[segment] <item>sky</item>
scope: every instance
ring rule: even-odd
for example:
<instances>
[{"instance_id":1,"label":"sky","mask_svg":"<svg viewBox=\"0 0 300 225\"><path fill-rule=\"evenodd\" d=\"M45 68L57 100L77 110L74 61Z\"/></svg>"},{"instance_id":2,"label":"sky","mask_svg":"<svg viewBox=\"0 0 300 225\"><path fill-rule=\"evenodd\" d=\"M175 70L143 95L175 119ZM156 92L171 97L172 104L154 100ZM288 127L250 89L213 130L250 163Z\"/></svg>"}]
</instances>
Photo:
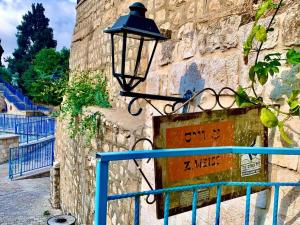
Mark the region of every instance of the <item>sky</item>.
<instances>
[{"instance_id":1,"label":"sky","mask_svg":"<svg viewBox=\"0 0 300 225\"><path fill-rule=\"evenodd\" d=\"M7 58L6 57L12 54L13 50L17 47L16 37L15 35L17 31L16 28L22 21L22 16L30 10L32 3L42 3L45 9L45 13L46 17L50 19L49 26L53 29L54 35L54 39L57 40L57 49L59 50L63 47L70 47L75 21L75 15L76 11L75 9L77 0L0 0L0 34L1 44L5 51L3 57Z\"/></svg>"}]
</instances>

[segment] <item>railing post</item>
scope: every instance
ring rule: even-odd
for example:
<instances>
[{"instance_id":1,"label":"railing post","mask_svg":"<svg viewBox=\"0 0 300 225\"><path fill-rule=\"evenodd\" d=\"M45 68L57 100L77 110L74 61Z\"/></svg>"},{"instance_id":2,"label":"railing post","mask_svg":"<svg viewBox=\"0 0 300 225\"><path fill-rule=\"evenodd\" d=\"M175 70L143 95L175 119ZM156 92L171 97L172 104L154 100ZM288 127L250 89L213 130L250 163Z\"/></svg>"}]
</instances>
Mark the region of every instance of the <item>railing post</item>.
<instances>
[{"instance_id":1,"label":"railing post","mask_svg":"<svg viewBox=\"0 0 300 225\"><path fill-rule=\"evenodd\" d=\"M273 225L277 225L278 208L279 192L279 186L277 185L275 186L274 197L273 213Z\"/></svg>"},{"instance_id":2,"label":"railing post","mask_svg":"<svg viewBox=\"0 0 300 225\"><path fill-rule=\"evenodd\" d=\"M22 173L23 167L22 169L23 164L22 166L23 156L23 148L21 148L19 149L19 153L20 167L20 176L22 176L23 172Z\"/></svg>"},{"instance_id":3,"label":"railing post","mask_svg":"<svg viewBox=\"0 0 300 225\"><path fill-rule=\"evenodd\" d=\"M243 224L248 225L249 225L250 213L250 209L251 193L251 187L252 186L248 185L246 191L246 200L245 215L245 223Z\"/></svg>"},{"instance_id":4,"label":"railing post","mask_svg":"<svg viewBox=\"0 0 300 225\"><path fill-rule=\"evenodd\" d=\"M5 133L6 120L5 115L4 113L3 124L3 130Z\"/></svg>"},{"instance_id":5,"label":"railing post","mask_svg":"<svg viewBox=\"0 0 300 225\"><path fill-rule=\"evenodd\" d=\"M27 142L28 144L29 140L29 122L27 120L27 128L26 135L27 137L26 136Z\"/></svg>"},{"instance_id":6,"label":"railing post","mask_svg":"<svg viewBox=\"0 0 300 225\"><path fill-rule=\"evenodd\" d=\"M218 185L217 188L217 193L216 208L216 214L215 221L215 225L219 225L220 219L220 212L221 208L220 210L221 204L222 186Z\"/></svg>"},{"instance_id":7,"label":"railing post","mask_svg":"<svg viewBox=\"0 0 300 225\"><path fill-rule=\"evenodd\" d=\"M50 160L52 160L51 165L53 165L54 159L54 151L55 143L55 139L51 141L51 155L52 159Z\"/></svg>"},{"instance_id":8,"label":"railing post","mask_svg":"<svg viewBox=\"0 0 300 225\"><path fill-rule=\"evenodd\" d=\"M9 152L9 178L12 179L13 178L12 175L12 150L10 147Z\"/></svg>"},{"instance_id":9,"label":"railing post","mask_svg":"<svg viewBox=\"0 0 300 225\"><path fill-rule=\"evenodd\" d=\"M107 204L108 180L108 169L109 163L105 161L97 160L96 175L96 184L95 205L95 225L106 225Z\"/></svg>"},{"instance_id":10,"label":"railing post","mask_svg":"<svg viewBox=\"0 0 300 225\"><path fill-rule=\"evenodd\" d=\"M134 214L135 214L134 219L134 225L140 225L139 216L140 218L140 197L138 196L135 197L135 201Z\"/></svg>"},{"instance_id":11,"label":"railing post","mask_svg":"<svg viewBox=\"0 0 300 225\"><path fill-rule=\"evenodd\" d=\"M196 225L197 215L197 205L198 197L198 193L197 189L194 189L193 192L192 207L192 225Z\"/></svg>"},{"instance_id":12,"label":"railing post","mask_svg":"<svg viewBox=\"0 0 300 225\"><path fill-rule=\"evenodd\" d=\"M15 134L18 134L18 128L19 124L17 122L15 125Z\"/></svg>"}]
</instances>

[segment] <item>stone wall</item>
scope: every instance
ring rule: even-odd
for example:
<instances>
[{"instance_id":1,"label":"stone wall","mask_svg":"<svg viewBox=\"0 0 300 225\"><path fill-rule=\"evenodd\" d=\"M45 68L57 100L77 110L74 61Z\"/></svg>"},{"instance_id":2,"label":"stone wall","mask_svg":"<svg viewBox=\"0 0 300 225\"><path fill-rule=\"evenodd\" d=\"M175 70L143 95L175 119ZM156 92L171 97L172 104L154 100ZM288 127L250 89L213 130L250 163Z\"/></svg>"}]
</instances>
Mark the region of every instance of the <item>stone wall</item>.
<instances>
[{"instance_id":1,"label":"stone wall","mask_svg":"<svg viewBox=\"0 0 300 225\"><path fill-rule=\"evenodd\" d=\"M9 160L9 150L10 148L14 148L19 146L19 136L17 135L6 134L2 134L1 136L0 134L0 164L5 163Z\"/></svg>"},{"instance_id":2,"label":"stone wall","mask_svg":"<svg viewBox=\"0 0 300 225\"><path fill-rule=\"evenodd\" d=\"M188 89L195 91L208 87L213 88L217 91L226 86L236 89L238 85L248 86L248 71L255 58L255 53L251 53L248 66L243 63L242 46L251 28L257 1L249 0L148 0L143 2L148 9L147 17L154 18L159 27L172 32L171 39L160 43L156 52L149 76L146 83L135 90L153 94L170 95L182 95ZM112 104L115 109L107 111L102 109L95 109L104 113L102 131L101 135L95 140L93 146L86 147L83 140L71 140L67 134L67 124L59 121L56 136L56 160L60 162L60 191L61 205L64 211L74 214L78 218L79 224L92 224L94 187L95 183L95 151L122 151L131 148L133 141L139 137L145 137L152 138L152 116L159 114L149 106L145 107L145 117L131 118L125 110L129 99L119 96L119 86L116 81L111 75L111 63L110 40L109 35L102 33L104 29L113 24L117 17L128 12L128 6L134 1L126 0L82 0L78 2L76 23L71 50L70 67L73 75L81 71L102 71L108 80L108 88ZM273 27L275 28L264 45L261 57L268 53L275 51L282 51L291 46L299 48L300 42L299 18L300 2L287 0L285 6L280 10ZM271 156L270 161L270 179L277 181L290 181L299 180L300 165L298 157L290 156ZM298 210L299 206L298 190L289 188L280 188L280 220L293 224L299 224ZM126 184L132 184L129 189L139 189L140 185L133 177L137 173L132 165L123 164L116 166L111 165L110 182L110 191L115 192L124 191ZM253 194L251 217L251 221L257 224L270 224L272 208L272 201L265 201L260 199L269 199L273 192L257 196ZM244 198L223 203L225 207L221 216L225 224L242 224L244 211L243 206ZM120 205L109 206L109 220L114 224L128 225L128 219L131 215L129 208L132 204L128 202ZM150 206L141 201L141 224L162 224L156 218L154 205ZM214 219L214 207L206 207L199 210L199 217L204 224L211 224ZM300 143L300 127L299 120L291 120L288 127L288 131L293 137L297 147ZM277 130L271 129L269 133L269 146L284 146ZM190 214L186 213L171 218L171 224L185 225L190 223ZM263 95L270 103L274 103L269 98L274 86L272 82L268 82L265 88L258 87L258 93ZM148 177L154 182L153 163L142 165ZM212 99L204 94L201 99L201 103L209 103ZM164 103L154 102L158 108L162 110ZM271 18L271 14L262 20L266 24ZM144 181L141 185L142 190L148 189ZM191 111L198 111L197 107L191 107ZM126 174L130 174L130 178L126 178ZM256 207L256 204L264 206ZM119 45L116 50L120 51ZM233 210L236 215L232 216ZM141 100L140 105L144 106Z\"/></svg>"},{"instance_id":3,"label":"stone wall","mask_svg":"<svg viewBox=\"0 0 300 225\"><path fill-rule=\"evenodd\" d=\"M60 124L56 136L56 160L60 162L60 180L53 179L51 192L56 199L60 199L60 204L64 213L70 213L76 216L79 224L93 224L94 208L95 178L95 173L96 161L95 156L97 151L124 151L127 149L131 149L136 140L143 136L143 120L130 117L126 111L113 109L102 109L97 107L89 109L93 112L98 110L103 115L101 119L101 129L96 139L92 140L92 145L86 145L83 139L70 140L67 133L63 133L67 130L65 125ZM109 175L109 192L114 194L133 191L138 191L140 188L140 177L133 162L128 162L111 163ZM132 218L133 213L132 209L133 201L124 200L120 202L112 202L108 207L108 224L130 224L129 222ZM139 144L136 148L143 148ZM56 200L52 198L53 202L57 204ZM54 190L59 186L60 190ZM54 196L59 194L61 196Z\"/></svg>"},{"instance_id":4,"label":"stone wall","mask_svg":"<svg viewBox=\"0 0 300 225\"><path fill-rule=\"evenodd\" d=\"M50 202L52 207L56 209L60 209L60 164L58 163L54 163L54 164L50 171Z\"/></svg>"}]
</instances>

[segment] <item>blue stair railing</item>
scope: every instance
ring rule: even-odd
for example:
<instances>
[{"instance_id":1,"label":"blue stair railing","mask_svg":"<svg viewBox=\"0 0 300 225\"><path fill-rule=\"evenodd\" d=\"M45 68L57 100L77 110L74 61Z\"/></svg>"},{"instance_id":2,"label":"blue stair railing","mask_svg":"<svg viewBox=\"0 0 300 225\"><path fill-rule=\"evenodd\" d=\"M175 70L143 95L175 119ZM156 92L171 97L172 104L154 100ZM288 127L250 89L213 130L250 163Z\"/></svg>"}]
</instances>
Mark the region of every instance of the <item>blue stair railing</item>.
<instances>
[{"instance_id":1,"label":"blue stair railing","mask_svg":"<svg viewBox=\"0 0 300 225\"><path fill-rule=\"evenodd\" d=\"M55 138L51 137L46 140L41 141L36 143L28 144L15 148L10 148L9 167L9 178L11 179L22 176L29 172L30 172L47 167L52 166L54 161L54 154Z\"/></svg>"},{"instance_id":2,"label":"blue stair railing","mask_svg":"<svg viewBox=\"0 0 300 225\"><path fill-rule=\"evenodd\" d=\"M0 114L0 131L6 133L11 133L19 135L20 138L19 141L20 144L24 143L28 143L32 141L47 137L55 134L55 122L56 124L55 118L44 116L28 117L20 115L4 114Z\"/></svg>"},{"instance_id":3,"label":"blue stair railing","mask_svg":"<svg viewBox=\"0 0 300 225\"><path fill-rule=\"evenodd\" d=\"M28 123L36 121L47 120L51 117L43 116L35 116L29 117L22 115L18 115L1 113L0 116L0 131L5 132L15 132L15 128L17 124L24 123Z\"/></svg>"},{"instance_id":4,"label":"blue stair railing","mask_svg":"<svg viewBox=\"0 0 300 225\"><path fill-rule=\"evenodd\" d=\"M36 140L50 136L55 134L55 120L56 119L47 117L47 118L40 117L40 119L35 121L19 123L16 124L14 133L20 135L20 143L23 143L31 141L35 139Z\"/></svg>"},{"instance_id":5,"label":"blue stair railing","mask_svg":"<svg viewBox=\"0 0 300 225\"><path fill-rule=\"evenodd\" d=\"M38 106L34 104L31 100L20 91L4 80L0 78L0 91L2 91L5 98L7 98L7 100L11 102L20 110L33 110L44 111L48 111L50 110L46 107L42 106Z\"/></svg>"},{"instance_id":6,"label":"blue stair railing","mask_svg":"<svg viewBox=\"0 0 300 225\"><path fill-rule=\"evenodd\" d=\"M174 192L189 191L193 192L192 203L192 212L191 217L192 225L198 224L197 221L197 194L200 189L210 187L217 187L215 223L216 225L220 225L221 200L222 192L222 187L227 186L235 186L246 187L246 196L244 225L249 225L250 217L250 199L252 187L261 186L270 187L274 188L273 215L273 225L277 225L279 194L280 187L289 186L300 187L300 182L292 182L288 183L278 182L228 182L222 181L218 182L183 186L154 190L108 195L108 185L109 163L113 161L140 159L162 158L186 156L208 155L223 154L258 154L291 155L300 155L300 148L290 149L292 148L274 148L252 147L212 147L210 148L171 149L163 150L116 152L102 153L97 153L96 182L95 207L95 225L106 225L107 213L107 205L109 201L114 201L131 198L135 200L134 209L134 219L129 224L140 225L140 199L142 196L157 195L163 195L164 199L164 225L168 225L169 219L170 193Z\"/></svg>"}]
</instances>

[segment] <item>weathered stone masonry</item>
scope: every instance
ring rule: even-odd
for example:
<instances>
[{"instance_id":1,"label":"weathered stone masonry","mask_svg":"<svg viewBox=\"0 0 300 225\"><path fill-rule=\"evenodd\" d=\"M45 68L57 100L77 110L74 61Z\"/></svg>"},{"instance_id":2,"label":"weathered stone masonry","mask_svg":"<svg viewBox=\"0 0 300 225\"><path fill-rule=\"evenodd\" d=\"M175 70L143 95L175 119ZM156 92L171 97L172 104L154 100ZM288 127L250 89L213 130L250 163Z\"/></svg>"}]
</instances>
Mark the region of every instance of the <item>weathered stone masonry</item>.
<instances>
[{"instance_id":1,"label":"weathered stone masonry","mask_svg":"<svg viewBox=\"0 0 300 225\"><path fill-rule=\"evenodd\" d=\"M243 64L242 45L253 23L252 19L257 5L251 0L149 0L143 2L148 9L147 16L154 18L159 27L172 32L171 39L159 44L146 84L135 90L155 94L167 95L182 94L189 87L193 87L195 83L197 88L209 87L219 90L226 85L235 89L239 85L248 86L248 66ZM95 151L122 151L131 148L133 142L140 137L152 138L152 116L157 114L151 107L145 107L145 117L131 118L125 110L129 99L118 96L119 87L116 81L111 77L111 63L110 36L103 33L104 29L112 24L119 16L128 12L128 6L134 1L124 0L80 0L77 7L77 15L71 51L70 68L73 73L80 71L103 71L108 80L108 89L114 110L93 109L104 113L102 131L94 141L93 146L85 147L83 136L80 140L71 140L68 136L65 122L59 122L56 137L56 159L60 164L60 203L64 212L73 214L77 217L79 224L92 224L94 206L95 174ZM263 46L262 56L272 51L282 51L291 46L299 48L300 44L300 20L298 15L300 10L300 1L287 0L285 5L280 11L276 18L274 26L275 30L271 33L268 40ZM116 193L147 188L144 182L140 185L140 179L133 164L126 164L110 165L110 191ZM271 156L270 161L270 178L274 181L299 181L300 164L298 157L282 156ZM299 189L283 188L279 190L281 200L279 204L280 223L299 224ZM224 224L239 224L243 222L244 206L244 198L237 201L231 201L225 202L221 212L221 218ZM127 225L132 213L131 202L117 202L109 206L108 219L113 224ZM260 198L255 197L251 201L254 207L251 213L251 221L255 224L271 224L271 207L254 208ZM141 225L162 224L155 217L155 208L141 201ZM203 224L211 224L214 217L214 207L207 207L199 210L199 217ZM182 225L189 224L190 214L185 213L171 218L170 225ZM292 135L298 147L300 143L300 125L298 120L288 121L295 131ZM282 146L283 144L276 130L270 130L269 146ZM265 89L259 88L258 91L267 99L273 87L270 81ZM153 182L153 164L143 164L144 170ZM250 53L249 66L255 60L255 53ZM202 96L202 101L209 102L209 96ZM263 19L264 24L270 20L270 15ZM163 107L158 103L158 107Z\"/></svg>"},{"instance_id":2,"label":"weathered stone masonry","mask_svg":"<svg viewBox=\"0 0 300 225\"><path fill-rule=\"evenodd\" d=\"M5 163L9 160L9 150L10 148L14 148L19 146L19 136L17 135L8 134L4 135L1 135L0 138L0 164Z\"/></svg>"}]
</instances>

